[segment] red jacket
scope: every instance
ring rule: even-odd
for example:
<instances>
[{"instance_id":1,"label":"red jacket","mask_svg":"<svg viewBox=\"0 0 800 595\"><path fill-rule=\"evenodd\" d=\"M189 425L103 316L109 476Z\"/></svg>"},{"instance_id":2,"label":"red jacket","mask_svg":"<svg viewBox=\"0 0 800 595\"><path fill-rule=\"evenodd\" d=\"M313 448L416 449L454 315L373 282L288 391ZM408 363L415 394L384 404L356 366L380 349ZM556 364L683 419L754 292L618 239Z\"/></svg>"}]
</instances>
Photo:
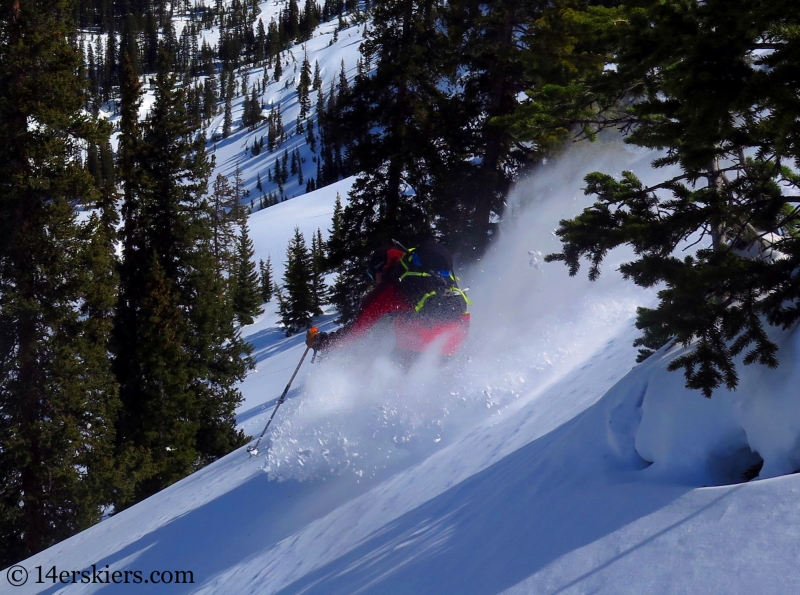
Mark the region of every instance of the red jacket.
<instances>
[{"instance_id":1,"label":"red jacket","mask_svg":"<svg viewBox=\"0 0 800 595\"><path fill-rule=\"evenodd\" d=\"M374 326L386 317L392 317L396 339L396 349L420 353L436 342L441 341L439 351L442 355L453 356L467 337L470 317L468 312L455 321L438 321L420 317L409 300L393 282L384 282L375 288L363 301L356 319L337 333L336 342L349 342L361 337Z\"/></svg>"}]
</instances>

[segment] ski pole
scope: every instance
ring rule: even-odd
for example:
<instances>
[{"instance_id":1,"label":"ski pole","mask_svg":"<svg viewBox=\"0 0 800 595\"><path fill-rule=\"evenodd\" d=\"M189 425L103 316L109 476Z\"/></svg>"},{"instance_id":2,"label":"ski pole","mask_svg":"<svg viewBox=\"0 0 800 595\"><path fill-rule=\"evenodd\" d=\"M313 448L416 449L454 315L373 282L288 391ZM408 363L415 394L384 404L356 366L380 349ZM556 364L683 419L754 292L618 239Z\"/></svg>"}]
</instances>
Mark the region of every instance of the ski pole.
<instances>
[{"instance_id":1,"label":"ski pole","mask_svg":"<svg viewBox=\"0 0 800 595\"><path fill-rule=\"evenodd\" d=\"M279 406L284 402L292 383L302 364L307 354L311 347L306 347L306 348L294 372L279 399L270 417L261 434L254 445L247 448L247 450L251 457L254 457L258 455L258 447L260 443L275 415Z\"/></svg>"}]
</instances>

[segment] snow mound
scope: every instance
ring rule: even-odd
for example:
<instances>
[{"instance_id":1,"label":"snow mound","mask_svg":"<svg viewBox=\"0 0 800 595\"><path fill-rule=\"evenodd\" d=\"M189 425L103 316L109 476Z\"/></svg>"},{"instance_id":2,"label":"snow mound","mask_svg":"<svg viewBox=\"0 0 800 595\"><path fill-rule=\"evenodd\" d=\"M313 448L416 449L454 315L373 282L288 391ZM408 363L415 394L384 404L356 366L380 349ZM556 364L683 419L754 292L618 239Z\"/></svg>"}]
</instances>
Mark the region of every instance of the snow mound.
<instances>
[{"instance_id":1,"label":"snow mound","mask_svg":"<svg viewBox=\"0 0 800 595\"><path fill-rule=\"evenodd\" d=\"M756 475L763 479L791 473L800 469L800 402L797 398L797 387L800 383L800 369L797 365L800 336L796 331L782 331L771 327L772 340L779 345L778 355L781 365L775 371L760 365L743 366L740 357L737 363L741 383L735 392L719 388L710 399L704 399L699 392L685 389L683 373L666 371L670 362L684 353L686 349L672 348L663 350L649 359L646 366L652 370L643 388L642 421L636 436L636 448L642 458L653 463L647 474L692 485L718 485L739 483Z\"/></svg>"}]
</instances>

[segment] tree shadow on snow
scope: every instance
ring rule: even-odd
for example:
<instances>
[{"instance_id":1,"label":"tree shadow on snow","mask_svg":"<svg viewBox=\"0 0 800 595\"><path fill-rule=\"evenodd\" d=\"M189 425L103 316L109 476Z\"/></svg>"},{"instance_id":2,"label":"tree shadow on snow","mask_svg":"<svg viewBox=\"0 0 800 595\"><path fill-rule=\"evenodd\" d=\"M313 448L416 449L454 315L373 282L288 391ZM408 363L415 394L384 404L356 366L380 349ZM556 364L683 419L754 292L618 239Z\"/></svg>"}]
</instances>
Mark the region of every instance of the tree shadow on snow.
<instances>
[{"instance_id":1,"label":"tree shadow on snow","mask_svg":"<svg viewBox=\"0 0 800 595\"><path fill-rule=\"evenodd\" d=\"M142 571L143 580L153 571L192 571L195 584L160 584L155 587L149 584L107 584L92 592L114 595L156 592L174 595L194 592L218 574L273 546L310 522L325 515L353 497L352 484L343 489L337 481L306 483L269 481L266 473L256 472L242 484L221 496L178 517L108 556L94 562L98 570L136 570ZM215 464L232 464L228 457L235 457L233 464L261 466L261 460L251 460L243 448ZM44 595L54 595L65 587L58 584L40 593ZM367 491L374 483L364 482L362 490Z\"/></svg>"},{"instance_id":2,"label":"tree shadow on snow","mask_svg":"<svg viewBox=\"0 0 800 595\"><path fill-rule=\"evenodd\" d=\"M672 503L694 487L650 484L618 478L616 483L606 479L571 475L569 456L564 461L563 470L548 474L558 481L543 484L538 477L543 457L559 455L559 442L572 437L581 415L379 529L348 553L276 592L280 595L431 594L453 593L475 595L495 595L522 582L554 561ZM576 578L550 582L549 589L538 592L554 595L568 590L627 555L696 516L733 492L727 489L719 497ZM601 455L585 454L602 466Z\"/></svg>"},{"instance_id":3,"label":"tree shadow on snow","mask_svg":"<svg viewBox=\"0 0 800 595\"><path fill-rule=\"evenodd\" d=\"M635 465L621 468L598 439L580 441L587 432L607 432L609 420L597 413L602 401L423 504L376 529L346 553L286 586L271 584L268 571L258 578L259 592L286 595L425 594L496 595L534 575L558 559L663 508L696 487L640 482ZM254 473L239 486L173 520L96 563L98 568L109 566L115 570L191 570L196 580L192 585L159 586L160 593L191 593L221 574L266 554L280 542L399 472L397 467L355 486L351 477L332 478L323 482L270 482L265 473ZM686 522L734 492L732 488L680 519L668 519L668 524L578 576L549 582L546 593L555 594L583 586L582 582L637 549ZM111 594L140 593L143 585L108 585L100 590ZM242 448L214 465L251 464ZM55 593L61 585L44 592Z\"/></svg>"},{"instance_id":4,"label":"tree shadow on snow","mask_svg":"<svg viewBox=\"0 0 800 595\"><path fill-rule=\"evenodd\" d=\"M277 395L272 399L245 411L241 412L236 415L236 425L239 426L252 418L265 413L270 415L280 397ZM304 393L302 387L291 388L287 394L286 401L290 400Z\"/></svg>"}]
</instances>

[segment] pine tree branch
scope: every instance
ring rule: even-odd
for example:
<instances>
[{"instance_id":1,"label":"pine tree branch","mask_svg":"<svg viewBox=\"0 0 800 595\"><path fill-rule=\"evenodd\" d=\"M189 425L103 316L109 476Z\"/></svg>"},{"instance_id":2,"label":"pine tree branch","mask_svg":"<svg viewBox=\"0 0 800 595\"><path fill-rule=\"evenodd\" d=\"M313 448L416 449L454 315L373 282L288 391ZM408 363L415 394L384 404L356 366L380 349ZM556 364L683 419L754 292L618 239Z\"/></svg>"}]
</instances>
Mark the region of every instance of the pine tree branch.
<instances>
[{"instance_id":1,"label":"pine tree branch","mask_svg":"<svg viewBox=\"0 0 800 595\"><path fill-rule=\"evenodd\" d=\"M729 243L730 246L735 247L743 232L747 229L757 233L757 232L750 224L755 214L756 214L754 210L748 217L746 221L743 223L734 239ZM756 239L754 242L758 240Z\"/></svg>"},{"instance_id":2,"label":"pine tree branch","mask_svg":"<svg viewBox=\"0 0 800 595\"><path fill-rule=\"evenodd\" d=\"M700 238L691 244L682 249L682 253L688 250L696 245L702 241L709 232L707 228L707 226L703 226L703 229Z\"/></svg>"}]
</instances>

